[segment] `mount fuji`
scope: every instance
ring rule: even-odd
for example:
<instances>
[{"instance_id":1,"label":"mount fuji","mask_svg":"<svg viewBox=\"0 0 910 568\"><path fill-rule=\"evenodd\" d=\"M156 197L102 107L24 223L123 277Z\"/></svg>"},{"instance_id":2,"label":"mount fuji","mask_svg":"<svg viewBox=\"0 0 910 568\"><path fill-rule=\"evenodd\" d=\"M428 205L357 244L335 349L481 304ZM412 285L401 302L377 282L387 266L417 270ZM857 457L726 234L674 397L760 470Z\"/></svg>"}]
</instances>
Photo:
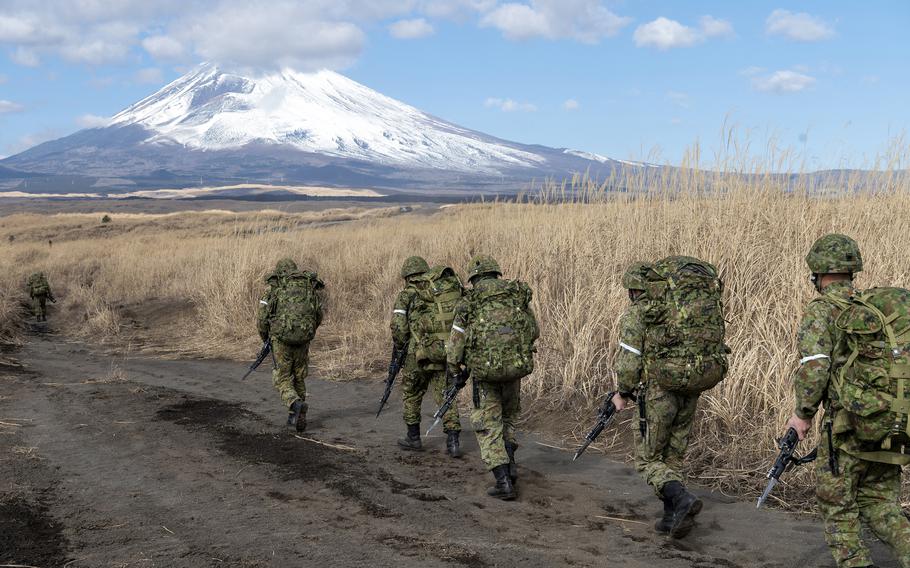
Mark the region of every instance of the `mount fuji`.
<instances>
[{"instance_id":1,"label":"mount fuji","mask_svg":"<svg viewBox=\"0 0 910 568\"><path fill-rule=\"evenodd\" d=\"M510 142L455 125L385 96L333 71L301 73L287 70L253 78L226 72L211 64L204 64L114 116L107 124L39 145L0 162L0 187L11 189L19 171L22 180L50 176L112 195L136 189L255 183L312 184L431 192L437 190L496 191L523 189L534 179L549 177L560 179L582 172L602 178L618 167L645 167L641 164L614 160L586 152Z\"/></svg>"}]
</instances>

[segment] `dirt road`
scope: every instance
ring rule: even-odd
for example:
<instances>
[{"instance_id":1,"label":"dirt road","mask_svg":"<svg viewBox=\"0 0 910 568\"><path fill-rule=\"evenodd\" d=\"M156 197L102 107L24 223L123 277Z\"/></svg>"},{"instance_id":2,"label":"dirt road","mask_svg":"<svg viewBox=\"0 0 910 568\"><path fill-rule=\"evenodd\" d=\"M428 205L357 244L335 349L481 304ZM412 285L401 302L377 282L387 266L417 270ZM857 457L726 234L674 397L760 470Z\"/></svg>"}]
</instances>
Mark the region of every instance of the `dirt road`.
<instances>
[{"instance_id":1,"label":"dirt road","mask_svg":"<svg viewBox=\"0 0 910 568\"><path fill-rule=\"evenodd\" d=\"M677 542L653 535L651 527L660 505L631 468L592 453L574 464L569 453L541 445L530 434L522 439L520 500L508 504L485 496L491 477L482 468L472 433L464 436L466 456L458 462L444 457L442 432L428 440L426 452L408 455L395 449L394 438L401 433L400 402L393 401L379 420L373 418L382 383L338 383L310 380L310 429L301 439L282 428L282 411L265 370L240 383L244 365L229 362L161 360L112 356L51 337L33 339L14 356L24 367L0 366L0 563L42 567L252 567L447 566L490 567L611 566L640 567L815 567L831 565L819 523L701 491L707 505L692 536ZM897 566L878 546L879 566Z\"/></svg>"}]
</instances>

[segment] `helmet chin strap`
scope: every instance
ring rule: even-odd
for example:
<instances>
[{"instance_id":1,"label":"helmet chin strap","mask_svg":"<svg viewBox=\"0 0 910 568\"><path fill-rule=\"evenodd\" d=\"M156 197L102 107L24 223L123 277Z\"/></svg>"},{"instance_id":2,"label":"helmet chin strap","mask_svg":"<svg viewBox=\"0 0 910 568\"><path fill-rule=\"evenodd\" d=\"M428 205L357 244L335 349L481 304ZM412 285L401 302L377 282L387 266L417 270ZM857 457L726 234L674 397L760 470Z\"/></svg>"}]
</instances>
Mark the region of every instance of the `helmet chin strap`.
<instances>
[{"instance_id":1,"label":"helmet chin strap","mask_svg":"<svg viewBox=\"0 0 910 568\"><path fill-rule=\"evenodd\" d=\"M819 294L822 290L821 285L821 278L820 274L816 273L812 273L810 276L810 280L815 288Z\"/></svg>"}]
</instances>

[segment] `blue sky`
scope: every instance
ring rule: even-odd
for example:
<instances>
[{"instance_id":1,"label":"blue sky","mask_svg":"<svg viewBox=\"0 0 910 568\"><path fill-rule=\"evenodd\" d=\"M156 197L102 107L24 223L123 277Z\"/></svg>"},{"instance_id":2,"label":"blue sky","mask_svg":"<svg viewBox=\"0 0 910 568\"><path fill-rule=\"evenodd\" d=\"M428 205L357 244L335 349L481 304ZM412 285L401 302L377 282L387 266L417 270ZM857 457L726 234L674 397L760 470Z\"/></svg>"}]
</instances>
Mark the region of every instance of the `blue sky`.
<instances>
[{"instance_id":1,"label":"blue sky","mask_svg":"<svg viewBox=\"0 0 910 568\"><path fill-rule=\"evenodd\" d=\"M163 86L196 63L207 60L253 73L284 65L303 70L331 67L381 92L458 124L511 140L585 150L617 158L649 159L677 163L693 142L700 141L705 164L721 146L723 124L732 125L756 155L766 154L769 140L804 157L809 168L864 166L910 126L910 38L910 1L714 2L562 0L307 0L181 0L140 1L66 0L0 0L0 155L10 155L33 144L91 126Z\"/></svg>"}]
</instances>

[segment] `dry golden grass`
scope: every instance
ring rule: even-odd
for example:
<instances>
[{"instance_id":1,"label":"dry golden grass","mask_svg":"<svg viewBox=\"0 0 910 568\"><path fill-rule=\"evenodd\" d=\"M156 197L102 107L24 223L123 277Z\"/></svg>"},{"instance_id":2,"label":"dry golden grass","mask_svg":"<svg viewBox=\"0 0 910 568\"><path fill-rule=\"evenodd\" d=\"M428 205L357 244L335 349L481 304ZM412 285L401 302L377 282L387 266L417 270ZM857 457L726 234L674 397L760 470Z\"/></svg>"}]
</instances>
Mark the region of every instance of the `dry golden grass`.
<instances>
[{"instance_id":1,"label":"dry golden grass","mask_svg":"<svg viewBox=\"0 0 910 568\"><path fill-rule=\"evenodd\" d=\"M729 344L734 352L729 379L704 396L690 454L692 475L727 492L749 495L759 488L774 451L773 441L794 406L790 378L796 364L795 335L802 308L814 295L803 258L812 241L826 232L844 232L859 240L868 266L858 284L910 286L910 194L907 179L888 170L869 181L857 176L841 180L835 192L820 188L784 187L784 177L730 174L752 172L751 166L725 165L726 174L707 174L690 169L652 173L648 178L629 174L598 184L584 181L574 194L549 184L528 203L495 203L450 207L431 216L383 217L386 213L334 213L341 225L268 212L248 214L202 213L159 216L119 216L102 228L99 215L15 216L0 218L0 259L7 268L0 277L0 290L21 290L28 272L46 270L58 297L57 319L70 335L89 340L184 345L171 352L248 360L258 347L253 316L263 277L283 255L319 272L328 286L327 318L311 351L316 374L337 379L378 378L387 361L390 305L401 284L397 273L403 258L415 253L462 270L472 253L487 252L500 260L507 277L527 280L535 291L535 306L542 328L536 372L524 382L524 393L535 415L570 412L580 423L613 383L611 363L616 347L616 321L628 302L619 280L626 264L676 254L694 255L717 264L725 281ZM783 499L803 502L811 468L791 476L793 483L776 493ZM8 291L0 308L0 321L15 314ZM154 329L138 332L144 319L154 323ZM619 193L604 193L606 187L625 189Z\"/></svg>"}]
</instances>

